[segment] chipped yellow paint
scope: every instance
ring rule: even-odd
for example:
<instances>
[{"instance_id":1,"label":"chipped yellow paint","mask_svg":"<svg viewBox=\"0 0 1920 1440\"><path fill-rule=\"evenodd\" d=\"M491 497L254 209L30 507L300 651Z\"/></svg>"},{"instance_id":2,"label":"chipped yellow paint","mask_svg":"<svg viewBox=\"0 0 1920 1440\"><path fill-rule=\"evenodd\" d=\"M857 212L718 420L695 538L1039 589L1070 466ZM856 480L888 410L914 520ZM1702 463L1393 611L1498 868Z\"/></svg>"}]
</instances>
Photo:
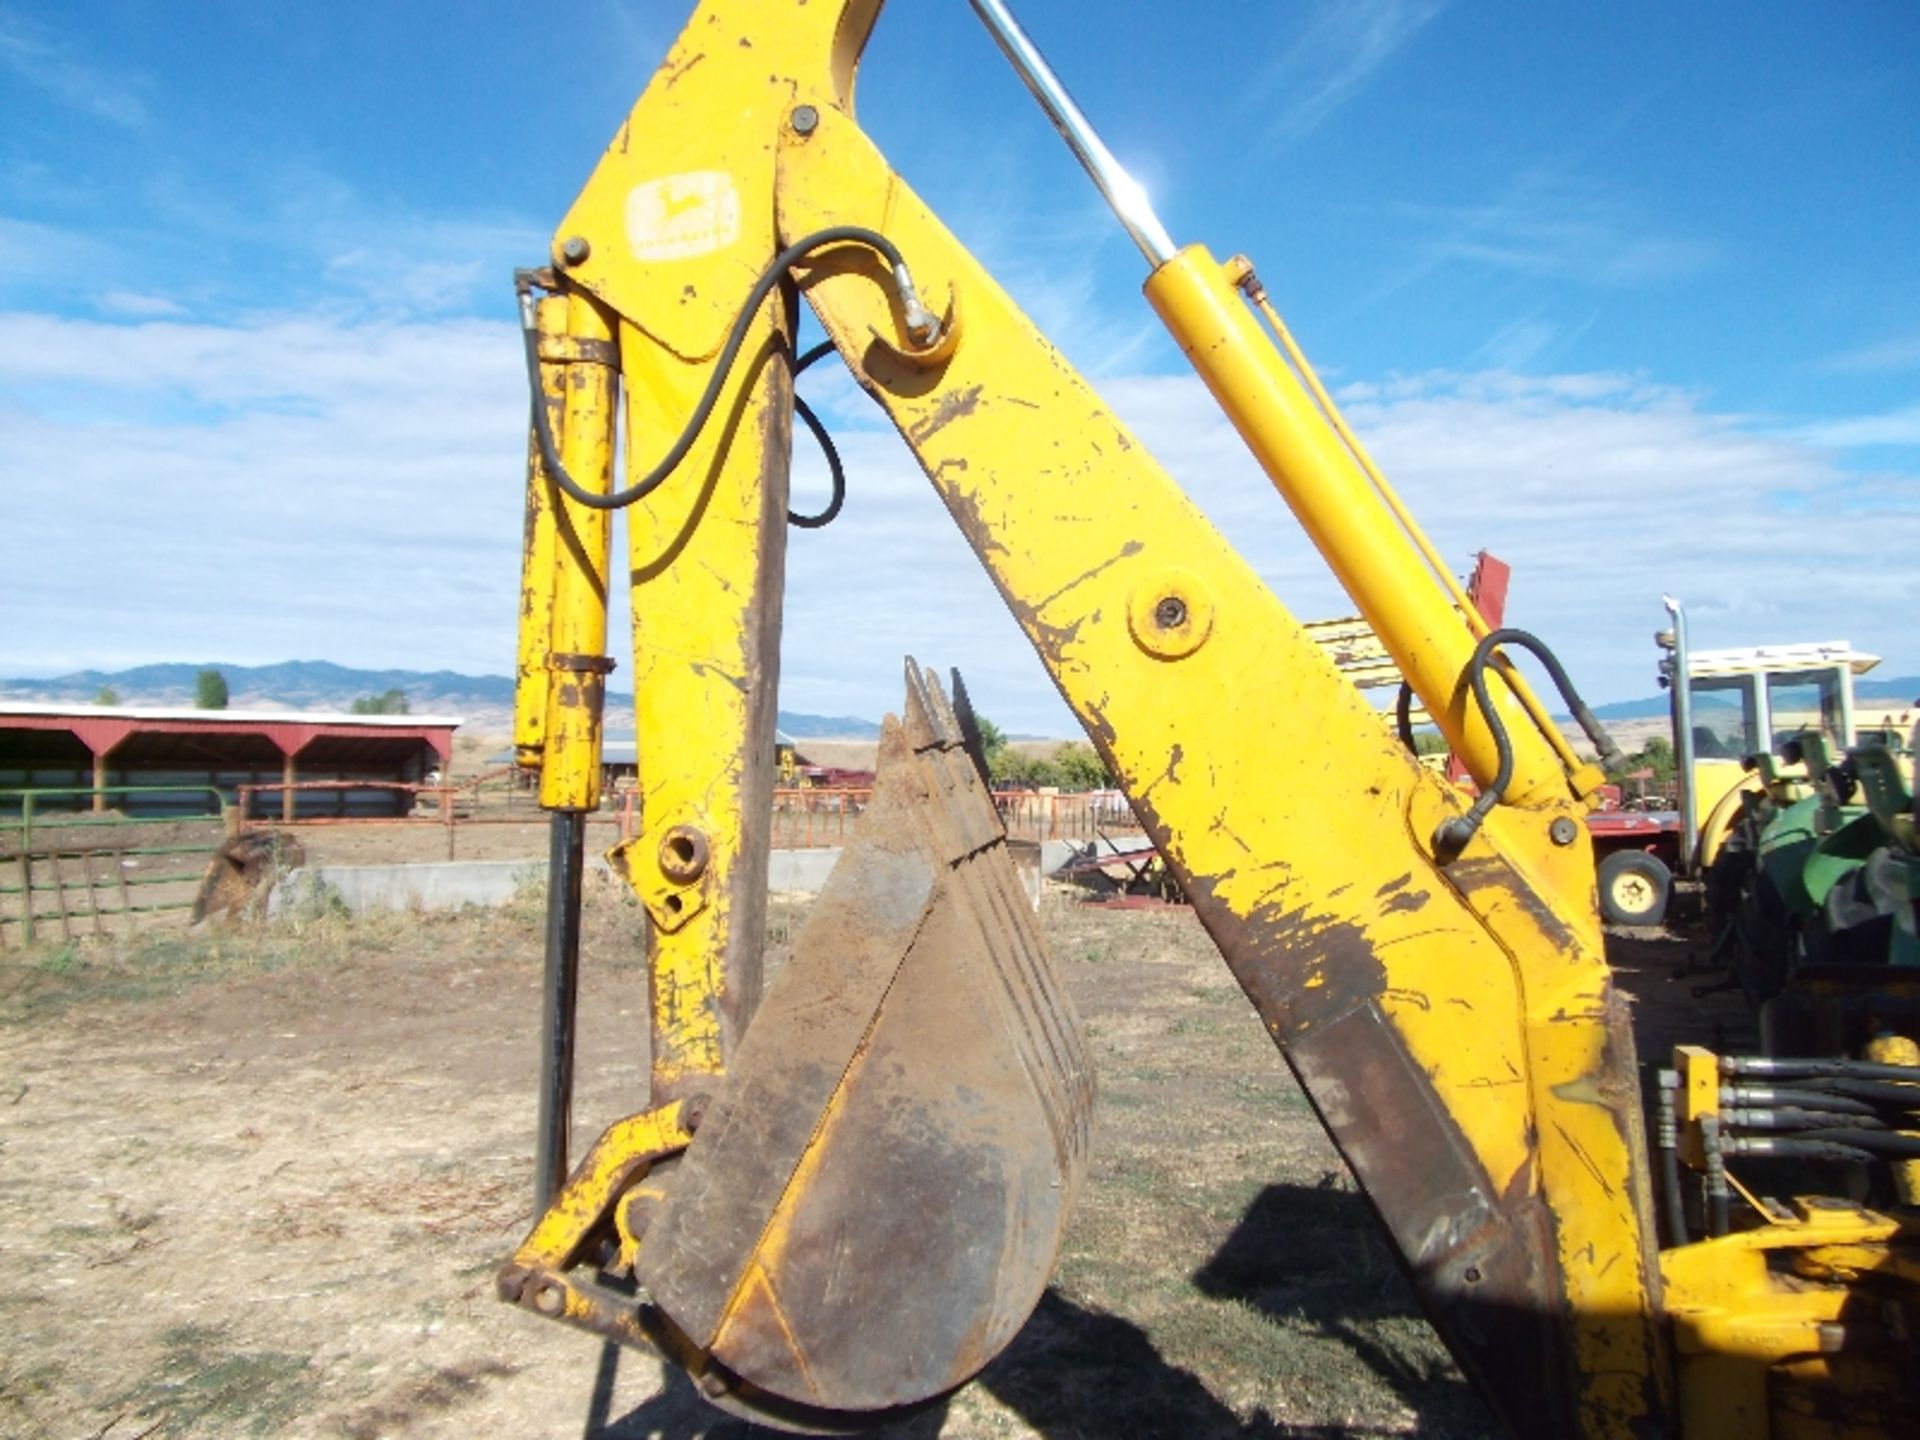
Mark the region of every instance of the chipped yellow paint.
<instances>
[{"instance_id":1,"label":"chipped yellow paint","mask_svg":"<svg viewBox=\"0 0 1920 1440\"><path fill-rule=\"evenodd\" d=\"M857 268L822 264L809 273L804 293L843 352L894 419L1071 703L1139 807L1210 925L1250 923L1268 948L1256 962L1301 969L1300 989L1325 996L1351 986L1370 963L1384 972L1376 1003L1430 1083L1496 1192L1544 1195L1571 1298L1587 1434L1631 1434L1656 1402L1665 1374L1653 1309L1631 1055L1608 1052L1610 989L1600 950L1590 851L1549 842L1551 820L1579 814L1563 774L1516 705L1515 740L1528 749L1534 807L1501 813L1451 875L1428 858L1433 823L1463 808L1458 794L1419 766L1283 607L992 280L890 171L848 117L827 113L810 139L789 138L782 154L778 212L783 240L832 223L882 226L908 257L924 295L954 294L967 323L961 342L934 375L902 363L872 337L897 334L885 295ZM1204 576L1213 621L1202 645L1142 646L1132 632L1154 614L1138 588L1167 575ZM1569 1084L1604 1069L1617 1081L1605 1104L1587 1103ZM1406 587L1406 570L1358 576L1362 591ZM1442 598L1428 608L1463 626ZM1464 639L1437 653L1464 661ZM1287 1016L1265 1016L1287 1041Z\"/></svg>"},{"instance_id":2,"label":"chipped yellow paint","mask_svg":"<svg viewBox=\"0 0 1920 1440\"><path fill-rule=\"evenodd\" d=\"M541 765L549 698L550 673L546 662L551 646L555 540L554 489L541 461L539 443L530 424L517 649L514 728L516 764L536 772ZM542 395L555 441L564 435L564 369L559 363L559 340L565 334L567 303L562 297L547 297L536 302L535 313L539 349Z\"/></svg>"},{"instance_id":3,"label":"chipped yellow paint","mask_svg":"<svg viewBox=\"0 0 1920 1440\"><path fill-rule=\"evenodd\" d=\"M1893 1433L1882 1429L1898 1405L1900 1356L1886 1374L1857 1361L1843 1378L1830 1367L1827 1354L1841 1347L1841 1326L1864 1319L1859 1299L1846 1282L1865 1274L1912 1276L1912 1249L1920 1228L1843 1202L1801 1200L1792 1216L1755 1229L1668 1250L1661 1257L1665 1309L1671 1320L1681 1377L1680 1433L1688 1440L1740 1440L1777 1433L1834 1437ZM1783 1380L1818 1395L1839 1386L1840 1395L1820 1406L1825 1424L1799 1412L1784 1432L1774 1428L1780 1404L1797 1409L1779 1390ZM1791 1273L1769 1261L1771 1257L1791 1257Z\"/></svg>"},{"instance_id":4,"label":"chipped yellow paint","mask_svg":"<svg viewBox=\"0 0 1920 1440\"><path fill-rule=\"evenodd\" d=\"M611 514L554 494L553 605L547 666L550 678L540 789L541 806L552 810L591 811L600 805L603 674L595 665L605 650ZM611 320L590 296L575 291L566 297L566 338L572 342L562 363L564 426L558 445L562 466L581 488L598 495L610 491L614 466L616 373L609 351Z\"/></svg>"},{"instance_id":5,"label":"chipped yellow paint","mask_svg":"<svg viewBox=\"0 0 1920 1440\"><path fill-rule=\"evenodd\" d=\"M693 1136L684 1122L683 1108L678 1101L616 1122L598 1138L516 1252L513 1263L524 1268L559 1272L576 1262L581 1245L636 1174L655 1161L685 1148Z\"/></svg>"},{"instance_id":6,"label":"chipped yellow paint","mask_svg":"<svg viewBox=\"0 0 1920 1440\"><path fill-rule=\"evenodd\" d=\"M673 476L628 512L641 833L610 856L650 912L653 1100L682 1094L720 1074L758 999L765 897L766 823L771 801L790 417L789 332L778 291L755 320L706 428ZM850 95L853 62L878 5L763 6L716 0L697 9L553 236L552 255L566 283L594 293L617 315L626 403L628 479L644 476L687 422L729 328L773 249L773 138L798 102L831 103ZM660 868L660 837L682 824L700 830L709 858L698 878L675 879Z\"/></svg>"},{"instance_id":7,"label":"chipped yellow paint","mask_svg":"<svg viewBox=\"0 0 1920 1440\"><path fill-rule=\"evenodd\" d=\"M929 352L912 352L873 258L854 246L819 255L796 276L849 365L892 416L1070 703L1132 797L1277 1039L1298 1060L1336 1024L1378 1018L1382 1048L1404 1056L1488 1192L1517 1215L1544 1206L1557 1290L1547 1300L1573 1337L1565 1363L1583 1436L1643 1435L1673 1419L1631 1048L1604 964L1585 830L1559 845L1549 837L1587 788L1498 683L1493 687L1518 753L1508 800L1451 866L1434 863L1430 837L1464 797L1414 760L1259 579L875 152L852 120L853 71L879 0L711 0L698 9L552 240L563 282L596 296L617 319L633 477L645 472L686 419L750 284L780 246L827 224L868 224L897 241L948 332ZM754 322L712 422L677 475L634 511L629 540L644 830L613 856L656 921L650 942L655 1104L719 1077L756 1001L778 637L789 415L788 316L777 292ZM1491 745L1459 679L1473 634L1356 474L1348 453L1240 306L1231 274L1196 248L1150 278L1148 295L1477 776L1492 776ZM1799 1346L1832 1299L1775 1294L1757 1240L1740 1236L1669 1252L1660 1269L1687 1361L1681 1417L1690 1438L1765 1432L1765 1413L1748 1410L1755 1360L1789 1332ZM522 1255L550 1266L651 1145L686 1143L667 1109L620 1122L569 1185ZM1880 1228L1805 1215L1804 1264L1899 1273ZM709 856L697 875L663 870L660 842L677 825L698 830ZM816 107L817 125L793 127L798 105Z\"/></svg>"},{"instance_id":8,"label":"chipped yellow paint","mask_svg":"<svg viewBox=\"0 0 1920 1440\"><path fill-rule=\"evenodd\" d=\"M641 824L637 837L619 849L615 860L651 914L654 1098L680 1094L700 1077L722 1074L731 1043L757 1003L774 756L773 724L783 570L789 394L784 321L777 297L769 301L713 421L675 477L630 512L629 546ZM706 378L704 367L678 360L636 328L625 329L629 435L657 437L629 451L641 471L682 424ZM697 877L676 879L661 867L660 841L679 825L701 834L709 857Z\"/></svg>"},{"instance_id":9,"label":"chipped yellow paint","mask_svg":"<svg viewBox=\"0 0 1920 1440\"><path fill-rule=\"evenodd\" d=\"M1462 680L1477 637L1450 595L1432 580L1419 548L1266 335L1221 266L1200 246L1190 246L1156 269L1146 283L1145 294L1417 694L1480 785L1492 783L1497 767L1493 738ZM1512 741L1515 772L1507 795L1518 804L1533 804L1568 796L1568 777L1554 749L1504 682L1489 684Z\"/></svg>"}]
</instances>

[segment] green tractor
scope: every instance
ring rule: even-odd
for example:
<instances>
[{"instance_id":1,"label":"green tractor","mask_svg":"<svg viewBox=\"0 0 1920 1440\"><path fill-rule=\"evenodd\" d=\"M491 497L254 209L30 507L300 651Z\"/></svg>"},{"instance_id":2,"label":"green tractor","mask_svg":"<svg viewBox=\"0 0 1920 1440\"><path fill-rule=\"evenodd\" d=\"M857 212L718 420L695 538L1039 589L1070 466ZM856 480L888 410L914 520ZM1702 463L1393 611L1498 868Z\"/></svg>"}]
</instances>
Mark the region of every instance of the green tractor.
<instances>
[{"instance_id":1,"label":"green tractor","mask_svg":"<svg viewBox=\"0 0 1920 1440\"><path fill-rule=\"evenodd\" d=\"M1771 1054L1862 1055L1878 1035L1920 1035L1920 842L1917 838L1912 736L1891 726L1856 726L1852 678L1876 661L1841 644L1688 654L1680 605L1667 601L1675 625L1660 638L1670 653L1662 665L1672 686L1681 814L1699 817L1682 841L1693 840L1691 860L1701 873L1717 950L1759 1010L1764 1048Z\"/></svg>"}]
</instances>

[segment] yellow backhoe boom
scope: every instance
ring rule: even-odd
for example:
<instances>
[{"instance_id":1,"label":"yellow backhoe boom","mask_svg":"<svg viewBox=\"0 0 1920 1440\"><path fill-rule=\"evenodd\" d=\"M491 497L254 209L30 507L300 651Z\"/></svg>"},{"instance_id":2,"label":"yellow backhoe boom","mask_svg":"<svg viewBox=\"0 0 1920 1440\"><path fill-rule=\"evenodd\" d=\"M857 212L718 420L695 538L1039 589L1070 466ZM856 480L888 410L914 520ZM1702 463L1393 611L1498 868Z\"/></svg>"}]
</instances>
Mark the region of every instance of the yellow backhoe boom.
<instances>
[{"instance_id":1,"label":"yellow backhoe boom","mask_svg":"<svg viewBox=\"0 0 1920 1440\"><path fill-rule=\"evenodd\" d=\"M556 643L593 587L561 583L573 506L627 508L643 828L614 857L651 916L653 1110L609 1129L515 1258L502 1288L521 1304L675 1355L720 1403L785 1425L899 1411L961 1383L1013 1334L1040 1292L1083 1169L1092 1080L1072 1015L1016 889L960 716L930 675L911 666L905 719L889 723L877 799L777 982L761 998L760 962L797 302L808 304L856 380L889 415L1129 799L1399 1247L1434 1322L1475 1384L1517 1434L1628 1437L1667 1429L1677 1411L1631 1030L1603 957L1584 807L1599 773L1577 763L1499 651L1538 642L1478 625L1317 387L1262 328L1253 267L1170 242L996 0L976 4L1110 196L1150 262L1145 294L1477 781L1477 800L1427 770L1111 411L887 164L853 118L853 80L878 0L709 0L700 6L562 223L530 288L568 298L528 306L539 358L522 683L562 692L576 673ZM556 699L526 706L517 742L565 787L595 757ZM612 347L625 399L627 475L598 487L567 473L613 426L592 343ZM641 1282L638 1305L574 1273L594 1253Z\"/></svg>"}]
</instances>

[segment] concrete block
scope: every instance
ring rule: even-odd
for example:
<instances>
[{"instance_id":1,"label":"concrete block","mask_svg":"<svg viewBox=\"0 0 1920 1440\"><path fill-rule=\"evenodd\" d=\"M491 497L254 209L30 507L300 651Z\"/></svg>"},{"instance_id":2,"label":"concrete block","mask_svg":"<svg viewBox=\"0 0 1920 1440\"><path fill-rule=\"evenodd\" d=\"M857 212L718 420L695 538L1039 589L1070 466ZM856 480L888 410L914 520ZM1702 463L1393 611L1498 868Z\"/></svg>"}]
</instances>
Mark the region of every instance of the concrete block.
<instances>
[{"instance_id":1,"label":"concrete block","mask_svg":"<svg viewBox=\"0 0 1920 1440\"><path fill-rule=\"evenodd\" d=\"M463 861L404 864L305 867L290 872L276 885L269 900L268 914L281 916L337 903L353 914L410 909L445 910L469 905L494 906L508 902L523 887L540 885L546 876L544 859ZM769 889L775 892L818 893L840 855L840 848L775 850L770 854ZM1041 846L1041 873L1049 875L1093 847L1049 840ZM604 858L590 857L587 870L611 875ZM1130 844L1130 837L1116 837L1121 849Z\"/></svg>"},{"instance_id":2,"label":"concrete block","mask_svg":"<svg viewBox=\"0 0 1920 1440\"><path fill-rule=\"evenodd\" d=\"M269 901L268 915L282 915L339 904L353 914L414 909L441 910L471 905L493 906L505 903L521 888L544 880L544 863L536 861L510 860L506 861L459 861L438 863L308 867L291 871L276 885Z\"/></svg>"}]
</instances>

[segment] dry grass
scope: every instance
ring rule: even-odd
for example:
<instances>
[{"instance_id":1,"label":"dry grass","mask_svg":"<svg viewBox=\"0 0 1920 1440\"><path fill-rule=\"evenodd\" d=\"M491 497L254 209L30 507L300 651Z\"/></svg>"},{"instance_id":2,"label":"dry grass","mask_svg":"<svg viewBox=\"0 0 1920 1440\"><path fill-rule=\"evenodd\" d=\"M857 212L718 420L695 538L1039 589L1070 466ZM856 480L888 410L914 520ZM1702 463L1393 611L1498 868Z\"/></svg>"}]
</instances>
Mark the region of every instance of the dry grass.
<instances>
[{"instance_id":1,"label":"dry grass","mask_svg":"<svg viewBox=\"0 0 1920 1440\"><path fill-rule=\"evenodd\" d=\"M532 891L503 911L366 918L313 914L287 929L203 933L161 942L38 950L0 960L7 1027L0 1132L9 1171L0 1192L0 1240L17 1277L0 1298L0 1433L184 1436L747 1435L649 1362L511 1311L491 1299L491 1273L526 1223L542 897ZM1026 1331L976 1382L896 1436L1483 1435L1492 1425L1426 1326L1350 1180L1209 944L1186 912L1091 912L1050 890L1042 917L1101 1070L1094 1164L1053 1285ZM576 1142L642 1100L646 1022L638 908L611 886L590 896ZM776 949L804 919L803 898L775 897L768 924Z\"/></svg>"}]
</instances>

